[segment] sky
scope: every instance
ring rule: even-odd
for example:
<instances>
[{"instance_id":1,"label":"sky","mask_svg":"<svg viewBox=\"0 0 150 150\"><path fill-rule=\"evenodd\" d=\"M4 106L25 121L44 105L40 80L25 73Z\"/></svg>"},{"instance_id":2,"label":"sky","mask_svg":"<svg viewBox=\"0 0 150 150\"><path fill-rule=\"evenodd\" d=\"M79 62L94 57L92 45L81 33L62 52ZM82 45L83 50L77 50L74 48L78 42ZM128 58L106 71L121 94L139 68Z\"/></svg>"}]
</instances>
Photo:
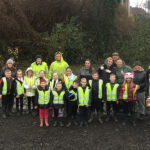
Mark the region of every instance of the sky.
<instances>
[{"instance_id":1,"label":"sky","mask_svg":"<svg viewBox=\"0 0 150 150\"><path fill-rule=\"evenodd\" d=\"M148 0L130 0L130 5L133 7L138 6L139 7L143 7L143 4Z\"/></svg>"}]
</instances>

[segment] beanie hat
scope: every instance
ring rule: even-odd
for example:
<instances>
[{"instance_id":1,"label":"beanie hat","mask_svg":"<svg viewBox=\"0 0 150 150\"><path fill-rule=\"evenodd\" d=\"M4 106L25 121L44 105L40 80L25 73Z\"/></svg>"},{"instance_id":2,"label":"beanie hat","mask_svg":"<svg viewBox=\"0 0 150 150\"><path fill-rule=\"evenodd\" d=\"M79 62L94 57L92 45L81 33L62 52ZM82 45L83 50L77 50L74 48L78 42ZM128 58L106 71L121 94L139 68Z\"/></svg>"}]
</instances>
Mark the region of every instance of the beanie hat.
<instances>
[{"instance_id":1,"label":"beanie hat","mask_svg":"<svg viewBox=\"0 0 150 150\"><path fill-rule=\"evenodd\" d=\"M28 67L26 71L27 74L28 71L32 71L33 72L32 68L30 67Z\"/></svg>"},{"instance_id":2,"label":"beanie hat","mask_svg":"<svg viewBox=\"0 0 150 150\"><path fill-rule=\"evenodd\" d=\"M112 56L119 56L119 53L118 52L114 52L113 54L112 52Z\"/></svg>"},{"instance_id":3,"label":"beanie hat","mask_svg":"<svg viewBox=\"0 0 150 150\"><path fill-rule=\"evenodd\" d=\"M36 55L36 59L40 58L41 60L42 58L42 56L40 55Z\"/></svg>"},{"instance_id":4,"label":"beanie hat","mask_svg":"<svg viewBox=\"0 0 150 150\"><path fill-rule=\"evenodd\" d=\"M40 83L45 82L47 81L43 78L41 78L40 81Z\"/></svg>"},{"instance_id":5,"label":"beanie hat","mask_svg":"<svg viewBox=\"0 0 150 150\"><path fill-rule=\"evenodd\" d=\"M132 78L133 80L134 76L134 72L131 73L129 72L125 73L124 72L124 77L125 79L130 78Z\"/></svg>"},{"instance_id":6,"label":"beanie hat","mask_svg":"<svg viewBox=\"0 0 150 150\"><path fill-rule=\"evenodd\" d=\"M12 59L8 59L6 63L7 64L14 64L14 61Z\"/></svg>"}]
</instances>

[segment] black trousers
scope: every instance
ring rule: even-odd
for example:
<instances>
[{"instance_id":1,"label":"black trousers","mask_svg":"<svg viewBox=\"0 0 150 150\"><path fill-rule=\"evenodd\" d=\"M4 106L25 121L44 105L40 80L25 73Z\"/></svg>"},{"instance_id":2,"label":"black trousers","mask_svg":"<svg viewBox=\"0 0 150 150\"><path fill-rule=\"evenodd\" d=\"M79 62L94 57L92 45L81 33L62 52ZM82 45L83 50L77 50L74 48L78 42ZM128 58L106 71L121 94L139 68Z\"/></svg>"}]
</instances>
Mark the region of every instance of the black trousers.
<instances>
[{"instance_id":1,"label":"black trousers","mask_svg":"<svg viewBox=\"0 0 150 150\"><path fill-rule=\"evenodd\" d=\"M22 112L23 110L23 95L22 95L18 98L16 98L16 111L19 112L19 111Z\"/></svg>"},{"instance_id":2,"label":"black trousers","mask_svg":"<svg viewBox=\"0 0 150 150\"><path fill-rule=\"evenodd\" d=\"M64 117L59 117L59 109L61 108L54 108L54 121L58 121L63 122L64 121ZM63 109L62 107L61 109Z\"/></svg>"},{"instance_id":3,"label":"black trousers","mask_svg":"<svg viewBox=\"0 0 150 150\"><path fill-rule=\"evenodd\" d=\"M106 104L107 116L110 116L111 111L111 107L113 111L113 116L116 116L117 110L117 105L116 101L107 101Z\"/></svg>"},{"instance_id":4,"label":"black trousers","mask_svg":"<svg viewBox=\"0 0 150 150\"><path fill-rule=\"evenodd\" d=\"M14 96L12 95L2 95L2 109L3 113L6 113L7 111L10 112L12 111L12 109L14 101Z\"/></svg>"},{"instance_id":5,"label":"black trousers","mask_svg":"<svg viewBox=\"0 0 150 150\"><path fill-rule=\"evenodd\" d=\"M68 120L70 120L75 119L77 114L77 110L78 106L77 105L77 101L69 101L68 104Z\"/></svg>"},{"instance_id":6,"label":"black trousers","mask_svg":"<svg viewBox=\"0 0 150 150\"><path fill-rule=\"evenodd\" d=\"M129 112L131 116L131 121L134 122L136 121L135 112L136 102L134 101L128 101L130 102L123 101L123 110L124 112L123 117L123 121L127 121L125 120L127 119Z\"/></svg>"},{"instance_id":7,"label":"black trousers","mask_svg":"<svg viewBox=\"0 0 150 150\"><path fill-rule=\"evenodd\" d=\"M31 102L33 107L32 109L34 110L35 104L35 96L31 96L33 97L27 97L28 101L28 111L31 111Z\"/></svg>"},{"instance_id":8,"label":"black trousers","mask_svg":"<svg viewBox=\"0 0 150 150\"><path fill-rule=\"evenodd\" d=\"M92 99L91 106L90 108L91 112L95 111L95 109L98 113L99 112L103 113L103 105L104 105L102 101L103 100L97 99Z\"/></svg>"},{"instance_id":9,"label":"black trousers","mask_svg":"<svg viewBox=\"0 0 150 150\"><path fill-rule=\"evenodd\" d=\"M80 122L85 122L83 121L88 122L88 116L89 108L85 106L80 106L79 108L80 118Z\"/></svg>"}]
</instances>

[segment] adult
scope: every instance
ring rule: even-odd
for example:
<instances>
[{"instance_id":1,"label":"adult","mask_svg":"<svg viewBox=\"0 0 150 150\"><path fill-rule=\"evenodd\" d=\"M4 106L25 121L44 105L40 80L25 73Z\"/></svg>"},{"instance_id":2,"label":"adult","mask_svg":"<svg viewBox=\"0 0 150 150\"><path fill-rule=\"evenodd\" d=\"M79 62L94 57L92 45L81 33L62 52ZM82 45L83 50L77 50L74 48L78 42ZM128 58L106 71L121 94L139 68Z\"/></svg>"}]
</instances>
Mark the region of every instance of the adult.
<instances>
[{"instance_id":1,"label":"adult","mask_svg":"<svg viewBox=\"0 0 150 150\"><path fill-rule=\"evenodd\" d=\"M104 83L108 83L110 80L109 81L110 74L113 74L111 73L115 74L115 69L113 65L113 59L110 57L109 56L106 60L106 64L101 65L99 69L98 70L99 77L101 80L102 78Z\"/></svg>"},{"instance_id":2,"label":"adult","mask_svg":"<svg viewBox=\"0 0 150 150\"><path fill-rule=\"evenodd\" d=\"M116 62L116 67L115 68L117 80L117 83L122 84L124 80L124 73L130 72L134 71L130 68L132 67L130 67L124 63L123 63L122 59L118 59Z\"/></svg>"},{"instance_id":3,"label":"adult","mask_svg":"<svg viewBox=\"0 0 150 150\"><path fill-rule=\"evenodd\" d=\"M146 79L146 73L142 67L141 66L141 62L139 61L135 61L134 65L133 66L134 74L134 78L133 82L138 85L139 85L139 89L137 91L137 95L138 105L139 115L141 116L138 116L142 119L145 114L145 95Z\"/></svg>"},{"instance_id":4,"label":"adult","mask_svg":"<svg viewBox=\"0 0 150 150\"><path fill-rule=\"evenodd\" d=\"M31 64L31 67L34 73L34 75L37 79L40 75L39 73L41 70L45 71L45 77L48 78L48 68L47 63L42 61L42 56L41 55L37 55L36 57L36 61Z\"/></svg>"},{"instance_id":5,"label":"adult","mask_svg":"<svg viewBox=\"0 0 150 150\"><path fill-rule=\"evenodd\" d=\"M52 77L52 74L55 72L57 72L58 75L61 80L66 72L66 70L69 66L67 62L65 61L64 60L61 52L56 52L55 57L56 60L55 61L51 63L49 71L49 79L53 78Z\"/></svg>"},{"instance_id":6,"label":"adult","mask_svg":"<svg viewBox=\"0 0 150 150\"><path fill-rule=\"evenodd\" d=\"M78 76L78 79L80 82L81 78L86 78L88 83L88 80L92 79L92 71L94 71L94 69L91 64L91 62L88 58L87 60L86 58L84 66L81 68Z\"/></svg>"},{"instance_id":7,"label":"adult","mask_svg":"<svg viewBox=\"0 0 150 150\"><path fill-rule=\"evenodd\" d=\"M16 74L17 70L14 65L14 63L15 63L13 59L9 58L11 59L8 59L6 62L6 64L3 68L2 66L1 73L1 78L5 76L5 70L8 69L11 71L11 75L14 79L16 76Z\"/></svg>"}]
</instances>

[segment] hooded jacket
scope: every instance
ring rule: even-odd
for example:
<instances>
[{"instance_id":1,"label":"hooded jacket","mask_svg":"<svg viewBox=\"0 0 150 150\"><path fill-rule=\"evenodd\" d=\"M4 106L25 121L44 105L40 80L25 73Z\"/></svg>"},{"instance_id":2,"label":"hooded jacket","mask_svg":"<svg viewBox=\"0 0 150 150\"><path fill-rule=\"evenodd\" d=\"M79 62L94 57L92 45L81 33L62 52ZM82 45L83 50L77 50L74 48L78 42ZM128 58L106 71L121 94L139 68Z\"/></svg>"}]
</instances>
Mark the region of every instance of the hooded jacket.
<instances>
[{"instance_id":1,"label":"hooded jacket","mask_svg":"<svg viewBox=\"0 0 150 150\"><path fill-rule=\"evenodd\" d=\"M55 72L57 72L60 79L62 79L64 75L66 72L67 67L69 67L68 63L65 61L64 60L62 54L61 56L61 60L59 63L56 59L56 54L55 57L55 61L51 63L49 70L49 78L50 80L52 78L52 74Z\"/></svg>"}]
</instances>

